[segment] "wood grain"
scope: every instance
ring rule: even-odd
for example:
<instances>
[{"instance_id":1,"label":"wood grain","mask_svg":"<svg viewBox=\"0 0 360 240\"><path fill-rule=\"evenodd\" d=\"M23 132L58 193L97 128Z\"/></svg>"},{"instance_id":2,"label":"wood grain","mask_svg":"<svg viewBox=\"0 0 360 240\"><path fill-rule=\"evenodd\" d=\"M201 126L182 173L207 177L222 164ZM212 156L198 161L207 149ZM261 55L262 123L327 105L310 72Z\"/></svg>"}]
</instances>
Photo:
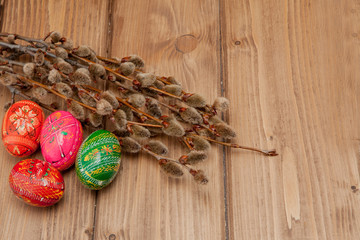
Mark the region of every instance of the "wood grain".
<instances>
[{"instance_id":1,"label":"wood grain","mask_svg":"<svg viewBox=\"0 0 360 240\"><path fill-rule=\"evenodd\" d=\"M225 239L225 233L222 155L221 150L215 147L211 153L208 163L200 166L208 175L210 181L208 186L198 186L187 173L182 180L170 179L160 172L158 165L155 160L148 156L132 156L127 154L123 156L123 170L113 183L107 188L99 192L96 212L95 239L115 237L119 239ZM113 30L112 34L112 56L122 57L131 54L137 54L143 57L146 63L146 70L167 76L173 75L180 81L185 89L191 92L198 92L212 102L219 93L219 48L218 3L210 0L207 5L202 5L200 1L139 1L114 1L112 15ZM170 156L177 158L186 153L186 149L179 146L179 142L175 139L162 138L167 142L170 148ZM197 13L201 10L202 14Z\"/></svg>"},{"instance_id":2,"label":"wood grain","mask_svg":"<svg viewBox=\"0 0 360 240\"><path fill-rule=\"evenodd\" d=\"M25 205L14 197L8 185L8 177L11 169L19 159L10 156L2 146L1 155L3 160L0 164L1 188L3 192L0 198L0 218L4 224L0 229L0 238L5 239L92 239L93 234L95 193L84 188L80 183L73 168L63 173L66 190L64 197L59 204L49 208L41 209ZM3 9L4 15L2 25L2 31L16 33L22 35L42 38L50 31L57 30L70 37L76 45L83 43L90 45L101 54L106 54L106 44L108 13L107 4L101 4L97 1L69 1L65 2L55 1L6 1ZM1 88L1 100L2 106L11 98L6 88ZM31 157L43 159L40 152ZM3 119L4 111L0 112L0 118ZM51 114L46 111L46 115Z\"/></svg>"},{"instance_id":3,"label":"wood grain","mask_svg":"<svg viewBox=\"0 0 360 240\"><path fill-rule=\"evenodd\" d=\"M230 113L223 115L237 131L236 143L270 149L275 147L280 155L271 159L252 152L214 147L206 164L200 166L207 174L210 180L208 186L197 186L188 174L182 179L169 179L161 173L156 161L145 155L123 155L121 172L111 185L97 193L85 189L79 182L73 169L65 172L66 193L64 199L56 206L44 209L30 207L15 199L8 186L8 174L18 159L11 157L1 146L0 179L0 207L0 239L238 239L333 239L356 240L360 234L359 124L360 60L360 4L358 0L338 1L284 1L212 0L208 1L134 0L82 1L1 0L1 31L37 37L42 37L51 30L58 30L78 44L89 45L101 55L122 57L131 54L138 54L146 60L147 71L168 76L172 75L182 82L185 90L202 94L211 102L221 93L231 101ZM186 151L177 142L165 137L164 141L169 145L171 156L177 157ZM9 90L0 87L0 108L10 99ZM42 158L39 152L32 157ZM5 115L0 110L0 120Z\"/></svg>"},{"instance_id":4,"label":"wood grain","mask_svg":"<svg viewBox=\"0 0 360 240\"><path fill-rule=\"evenodd\" d=\"M224 67L225 95L231 99L233 103L229 119L231 124L240 132L239 141L267 148L274 147L282 154L278 157L269 159L256 154L228 151L228 183L230 239L357 239L360 231L359 214L359 195L351 190L351 186L358 186L359 182L358 155L359 111L357 107L359 86L358 80L359 70L355 64L359 57L359 49L357 33L354 26L360 9L358 3L349 1L328 2L324 1L242 1L224 1L221 7L222 25L222 42Z\"/></svg>"}]
</instances>

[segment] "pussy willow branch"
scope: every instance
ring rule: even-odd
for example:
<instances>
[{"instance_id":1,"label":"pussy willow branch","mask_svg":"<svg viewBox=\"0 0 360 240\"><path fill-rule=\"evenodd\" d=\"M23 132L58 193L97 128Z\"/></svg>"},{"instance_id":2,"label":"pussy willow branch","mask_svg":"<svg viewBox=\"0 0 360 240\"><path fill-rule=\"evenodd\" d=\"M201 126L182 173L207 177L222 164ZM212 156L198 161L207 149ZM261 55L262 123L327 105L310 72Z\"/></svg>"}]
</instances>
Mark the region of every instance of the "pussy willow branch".
<instances>
[{"instance_id":1,"label":"pussy willow branch","mask_svg":"<svg viewBox=\"0 0 360 240\"><path fill-rule=\"evenodd\" d=\"M22 97L22 98L30 100L35 102L43 108L48 110L49 111L53 112L57 111L57 110L47 105L42 103L36 99L35 99L31 96L27 94L22 91L11 86L7 86L7 87L9 90L11 92L17 95Z\"/></svg>"},{"instance_id":2,"label":"pussy willow branch","mask_svg":"<svg viewBox=\"0 0 360 240\"><path fill-rule=\"evenodd\" d=\"M50 44L40 39L31 38L23 36L16 34L4 33L0 33L0 37L8 37L9 35L13 35L15 36L15 40L17 39L25 41L31 44L36 43L42 44L44 48L48 49L49 47L50 49Z\"/></svg>"},{"instance_id":3,"label":"pussy willow branch","mask_svg":"<svg viewBox=\"0 0 360 240\"><path fill-rule=\"evenodd\" d=\"M61 94L55 90L46 86L46 85L40 83L30 79L24 77L18 74L16 74L17 78L22 81L25 82L30 83L28 84L35 85L41 87L59 97L65 100L68 100L73 101L82 106L94 112L96 112L97 109L87 105L74 99L66 97L66 96ZM156 127L160 128L163 126L158 125L142 123L139 122L127 121L129 124L134 125L138 125L152 127ZM115 110L114 110L115 112L117 111Z\"/></svg>"},{"instance_id":4,"label":"pussy willow branch","mask_svg":"<svg viewBox=\"0 0 360 240\"><path fill-rule=\"evenodd\" d=\"M141 110L134 107L126 101L123 99L116 97L118 101L129 107L134 111L143 115L161 124L163 123L163 121L150 115L146 113ZM202 124L198 125L206 129L210 132L216 136L218 136L218 132L217 134L215 131L208 127ZM102 91L98 89L88 85L84 85L83 87L90 89L99 93L103 92ZM176 109L171 107L172 108L171 110L176 113L179 113L179 110ZM160 101L159 102L160 104Z\"/></svg>"},{"instance_id":5,"label":"pussy willow branch","mask_svg":"<svg viewBox=\"0 0 360 240\"><path fill-rule=\"evenodd\" d=\"M39 49L38 45L34 47L28 46L24 46L17 44L12 44L5 42L0 41L0 46L6 47L12 49L33 55ZM208 141L209 141L226 146L236 148L241 148L254 151L260 152L264 154L270 156L274 156L278 154L273 150L262 150L254 148L241 146L236 144L225 143L206 137ZM52 53L46 50L50 49L50 45L53 49L57 46L38 39L33 39L14 34L16 39L24 40L33 45L34 42L42 44L44 47L47 46L44 52L47 56L55 58L56 56ZM123 75L107 67L105 67L106 70L120 78L128 81L132 83L135 79L130 78ZM179 100L183 102L182 97L176 96L154 87L150 87L148 88L168 96ZM68 51L69 55L78 60L80 60L89 64L93 64L94 62L84 58L77 56L70 51ZM78 67L87 67L69 58L65 59L69 63ZM71 99L71 100L76 102L80 105L84 107L93 111L97 110L78 101ZM43 85L42 87L47 90L60 97L61 94L54 90ZM157 101L163 106L167 107L175 113L176 109L171 107L164 103ZM4 34L3 32L0 36L9 36L9 34ZM70 99L63 95L62 95L62 99ZM206 105L206 108L211 109L210 105ZM16 64L13 62L7 61L11 64ZM137 112L143 115L145 114L142 112ZM198 111L202 112L199 108ZM160 123L161 120L157 121ZM211 113L213 111L208 111Z\"/></svg>"},{"instance_id":6,"label":"pussy willow branch","mask_svg":"<svg viewBox=\"0 0 360 240\"><path fill-rule=\"evenodd\" d=\"M110 68L106 66L102 66L106 69L105 70L115 75L124 80L128 81L132 83L135 79L130 78L123 75ZM148 88L155 91L178 100L182 101L182 98L164 91L155 87L150 86ZM88 59L80 57L72 53L70 52L72 51L68 51L69 54L75 58L81 60L90 64L94 64L96 63Z\"/></svg>"},{"instance_id":7,"label":"pussy willow branch","mask_svg":"<svg viewBox=\"0 0 360 240\"><path fill-rule=\"evenodd\" d=\"M38 52L38 48L33 47L29 46L25 46L17 44L11 44L6 42L0 41L0 46L6 47L10 49L17 50L24 53L24 54L28 54L33 55L37 50ZM87 68L88 67L78 62L68 58L63 60L74 66L83 68ZM44 54L46 54L46 56L56 59L57 57L56 55L49 51L43 51Z\"/></svg>"},{"instance_id":8,"label":"pussy willow branch","mask_svg":"<svg viewBox=\"0 0 360 240\"><path fill-rule=\"evenodd\" d=\"M214 143L229 147L234 148L238 148L247 150L254 151L261 153L267 156L277 156L276 150L265 150L259 149L252 147L242 146L237 144L231 143L222 142L208 137L196 134L197 135L189 135L189 137L193 136L197 136L207 140Z\"/></svg>"},{"instance_id":9,"label":"pussy willow branch","mask_svg":"<svg viewBox=\"0 0 360 240\"><path fill-rule=\"evenodd\" d=\"M162 159L166 159L165 160L173 162L185 168L190 171L191 170L193 169L188 166L184 164L183 164L177 160L165 156L159 155L146 148L142 146L141 149L143 151L147 153L157 159L158 161Z\"/></svg>"},{"instance_id":10,"label":"pussy willow branch","mask_svg":"<svg viewBox=\"0 0 360 240\"><path fill-rule=\"evenodd\" d=\"M117 100L123 104L130 108L134 111L147 117L161 124L162 124L163 121L148 114L137 108L136 108L130 104L125 100L121 98L117 97L116 98ZM88 85L83 85L83 87L84 87L97 92L99 93L103 92L102 91L98 89Z\"/></svg>"}]
</instances>

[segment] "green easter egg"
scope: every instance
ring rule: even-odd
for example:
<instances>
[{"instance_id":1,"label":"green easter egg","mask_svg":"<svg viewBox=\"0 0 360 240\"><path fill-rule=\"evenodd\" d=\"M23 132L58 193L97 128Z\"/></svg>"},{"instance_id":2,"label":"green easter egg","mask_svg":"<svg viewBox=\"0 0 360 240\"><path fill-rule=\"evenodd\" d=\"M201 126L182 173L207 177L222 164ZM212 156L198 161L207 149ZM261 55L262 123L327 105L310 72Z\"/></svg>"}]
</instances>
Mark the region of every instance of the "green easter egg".
<instances>
[{"instance_id":1,"label":"green easter egg","mask_svg":"<svg viewBox=\"0 0 360 240\"><path fill-rule=\"evenodd\" d=\"M77 175L84 186L93 190L97 190L109 185L116 176L121 162L121 150L119 142L115 135L108 131L104 130L99 130L94 132L85 139L78 152L75 166Z\"/></svg>"}]
</instances>

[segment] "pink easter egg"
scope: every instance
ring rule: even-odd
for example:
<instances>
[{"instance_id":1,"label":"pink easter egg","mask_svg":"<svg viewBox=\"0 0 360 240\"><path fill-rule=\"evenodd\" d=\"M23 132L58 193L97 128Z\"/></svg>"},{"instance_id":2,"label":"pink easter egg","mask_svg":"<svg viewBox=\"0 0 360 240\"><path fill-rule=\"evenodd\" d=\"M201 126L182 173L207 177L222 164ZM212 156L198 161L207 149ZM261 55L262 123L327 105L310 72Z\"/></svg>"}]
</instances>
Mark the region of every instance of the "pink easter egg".
<instances>
[{"instance_id":1,"label":"pink easter egg","mask_svg":"<svg viewBox=\"0 0 360 240\"><path fill-rule=\"evenodd\" d=\"M57 169L61 171L66 169L70 167L75 161L77 153L81 145L83 138L83 132L82 127L80 123L71 113L64 111L56 111L46 118L41 131L40 139L40 143L43 157L48 162Z\"/></svg>"}]
</instances>

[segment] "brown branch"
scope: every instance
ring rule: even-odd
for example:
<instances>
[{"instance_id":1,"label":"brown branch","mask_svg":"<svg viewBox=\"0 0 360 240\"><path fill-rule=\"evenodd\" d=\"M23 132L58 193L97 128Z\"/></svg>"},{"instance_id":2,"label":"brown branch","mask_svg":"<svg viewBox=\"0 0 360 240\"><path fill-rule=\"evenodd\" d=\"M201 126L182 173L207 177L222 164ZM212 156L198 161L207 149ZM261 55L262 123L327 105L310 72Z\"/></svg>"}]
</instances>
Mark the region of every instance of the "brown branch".
<instances>
[{"instance_id":1,"label":"brown branch","mask_svg":"<svg viewBox=\"0 0 360 240\"><path fill-rule=\"evenodd\" d=\"M264 150L252 147L242 146L237 144L231 143L222 142L205 136L199 135L194 135L200 137L209 141L212 142L225 146L233 148L238 148L247 150L254 151L261 153L267 156L277 156L278 154L275 149L271 150ZM192 136L191 134L190 137Z\"/></svg>"},{"instance_id":2,"label":"brown branch","mask_svg":"<svg viewBox=\"0 0 360 240\"><path fill-rule=\"evenodd\" d=\"M132 109L132 110L149 118L161 124L162 124L162 120L161 120L150 115L137 108L134 107L125 100L121 98L117 97L116 98L118 101ZM102 91L98 89L88 85L83 85L83 87L84 87L97 92L99 93L103 92Z\"/></svg>"}]
</instances>

